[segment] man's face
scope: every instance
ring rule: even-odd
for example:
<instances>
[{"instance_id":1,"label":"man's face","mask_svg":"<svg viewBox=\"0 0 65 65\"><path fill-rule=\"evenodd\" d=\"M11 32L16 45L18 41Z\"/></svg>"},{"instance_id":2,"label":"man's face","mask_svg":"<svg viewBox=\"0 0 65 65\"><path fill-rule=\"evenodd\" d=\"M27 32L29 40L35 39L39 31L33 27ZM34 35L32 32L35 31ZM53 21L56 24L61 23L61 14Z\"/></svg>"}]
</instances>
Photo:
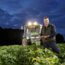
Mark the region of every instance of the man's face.
<instances>
[{"instance_id":1,"label":"man's face","mask_svg":"<svg viewBox=\"0 0 65 65\"><path fill-rule=\"evenodd\" d=\"M49 18L45 18L47 19L44 19L44 26L46 26L46 28L49 24Z\"/></svg>"}]
</instances>

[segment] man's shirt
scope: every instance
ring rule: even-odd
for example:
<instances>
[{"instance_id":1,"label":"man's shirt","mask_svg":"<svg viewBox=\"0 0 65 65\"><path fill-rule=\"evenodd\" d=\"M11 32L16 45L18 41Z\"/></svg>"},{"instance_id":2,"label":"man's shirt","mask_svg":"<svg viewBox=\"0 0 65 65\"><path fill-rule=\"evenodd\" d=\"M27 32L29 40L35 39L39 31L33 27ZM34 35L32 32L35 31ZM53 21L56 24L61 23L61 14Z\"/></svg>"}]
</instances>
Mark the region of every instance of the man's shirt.
<instances>
[{"instance_id":1,"label":"man's shirt","mask_svg":"<svg viewBox=\"0 0 65 65\"><path fill-rule=\"evenodd\" d=\"M45 36L49 35L50 36L46 39L42 38L43 42L48 41L46 42L51 42L56 41L55 36L56 38L56 29L54 25L50 24L49 23L48 27L45 27L43 24L41 32L41 36Z\"/></svg>"}]
</instances>

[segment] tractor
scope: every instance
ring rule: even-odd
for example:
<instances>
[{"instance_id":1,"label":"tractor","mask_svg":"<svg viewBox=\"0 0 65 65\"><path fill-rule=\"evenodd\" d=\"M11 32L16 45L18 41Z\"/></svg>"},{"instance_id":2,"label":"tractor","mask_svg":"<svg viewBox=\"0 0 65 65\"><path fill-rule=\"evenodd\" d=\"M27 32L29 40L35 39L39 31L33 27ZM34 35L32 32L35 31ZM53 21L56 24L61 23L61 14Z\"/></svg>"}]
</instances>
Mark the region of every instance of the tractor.
<instances>
[{"instance_id":1,"label":"tractor","mask_svg":"<svg viewBox=\"0 0 65 65\"><path fill-rule=\"evenodd\" d=\"M24 26L24 33L23 38L22 45L30 45L34 43L34 44L39 45L40 45L40 36L42 25L35 21L36 22L32 22L31 21L27 22Z\"/></svg>"}]
</instances>

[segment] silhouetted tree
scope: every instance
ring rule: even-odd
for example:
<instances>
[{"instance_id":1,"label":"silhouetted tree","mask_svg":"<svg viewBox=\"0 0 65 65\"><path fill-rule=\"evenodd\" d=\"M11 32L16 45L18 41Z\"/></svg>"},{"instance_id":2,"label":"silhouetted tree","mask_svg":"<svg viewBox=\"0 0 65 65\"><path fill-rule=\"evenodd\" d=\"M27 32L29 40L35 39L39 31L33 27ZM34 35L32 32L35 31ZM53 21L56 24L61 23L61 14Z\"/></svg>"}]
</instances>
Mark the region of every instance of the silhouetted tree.
<instances>
[{"instance_id":1,"label":"silhouetted tree","mask_svg":"<svg viewBox=\"0 0 65 65\"><path fill-rule=\"evenodd\" d=\"M0 45L8 45L21 44L22 42L22 38L24 30L16 29L3 29L1 30L0 31Z\"/></svg>"},{"instance_id":2,"label":"silhouetted tree","mask_svg":"<svg viewBox=\"0 0 65 65\"><path fill-rule=\"evenodd\" d=\"M2 30L2 27L0 27L0 30Z\"/></svg>"},{"instance_id":3,"label":"silhouetted tree","mask_svg":"<svg viewBox=\"0 0 65 65\"><path fill-rule=\"evenodd\" d=\"M61 43L64 42L64 38L62 34L58 33L56 36L56 39L57 43Z\"/></svg>"}]
</instances>

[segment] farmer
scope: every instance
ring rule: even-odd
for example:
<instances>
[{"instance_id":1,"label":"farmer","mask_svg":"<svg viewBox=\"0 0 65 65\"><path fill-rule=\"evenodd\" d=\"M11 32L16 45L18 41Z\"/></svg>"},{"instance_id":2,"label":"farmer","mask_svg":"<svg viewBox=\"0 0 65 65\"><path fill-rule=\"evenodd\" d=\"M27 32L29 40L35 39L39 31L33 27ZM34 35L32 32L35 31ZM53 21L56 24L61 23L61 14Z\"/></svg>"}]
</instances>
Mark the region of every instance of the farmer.
<instances>
[{"instance_id":1,"label":"farmer","mask_svg":"<svg viewBox=\"0 0 65 65\"><path fill-rule=\"evenodd\" d=\"M47 17L44 17L43 24L41 32L41 39L42 45L46 48L51 48L54 52L59 53L60 51L58 47L56 45L56 27L55 29L54 25L50 24L49 21L49 17L45 16Z\"/></svg>"}]
</instances>

